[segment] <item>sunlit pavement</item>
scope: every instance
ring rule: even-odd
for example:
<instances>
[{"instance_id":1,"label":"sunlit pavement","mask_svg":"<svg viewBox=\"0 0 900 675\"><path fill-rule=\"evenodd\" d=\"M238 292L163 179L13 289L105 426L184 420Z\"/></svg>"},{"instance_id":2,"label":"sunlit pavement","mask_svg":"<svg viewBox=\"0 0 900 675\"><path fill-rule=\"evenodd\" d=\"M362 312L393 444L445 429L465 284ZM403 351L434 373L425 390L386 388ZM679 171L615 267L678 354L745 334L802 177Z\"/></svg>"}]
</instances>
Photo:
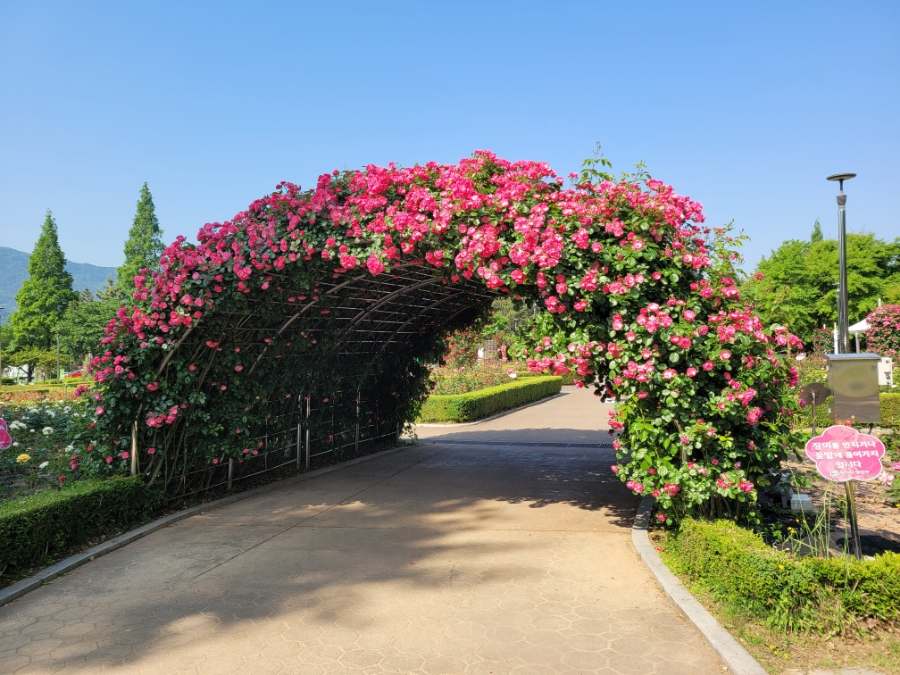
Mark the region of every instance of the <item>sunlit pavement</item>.
<instances>
[{"instance_id":1,"label":"sunlit pavement","mask_svg":"<svg viewBox=\"0 0 900 675\"><path fill-rule=\"evenodd\" d=\"M611 473L612 450L587 446L608 443L605 410L590 393L566 389L564 396L479 425L456 428L418 428L421 445L247 499L180 522L102 558L0 609L0 673L108 672L177 674L462 673L502 675L508 673L613 673L702 675L723 672L714 654L660 592L630 545L630 530L637 502Z\"/></svg>"}]
</instances>

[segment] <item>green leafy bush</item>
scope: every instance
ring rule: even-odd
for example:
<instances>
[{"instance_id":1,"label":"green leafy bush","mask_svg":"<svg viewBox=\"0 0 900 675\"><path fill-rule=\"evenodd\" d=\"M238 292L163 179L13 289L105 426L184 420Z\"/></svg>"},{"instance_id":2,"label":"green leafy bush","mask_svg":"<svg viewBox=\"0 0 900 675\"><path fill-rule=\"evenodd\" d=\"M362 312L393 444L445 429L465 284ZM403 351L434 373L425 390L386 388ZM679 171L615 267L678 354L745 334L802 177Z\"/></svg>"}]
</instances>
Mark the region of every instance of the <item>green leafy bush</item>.
<instances>
[{"instance_id":1,"label":"green leafy bush","mask_svg":"<svg viewBox=\"0 0 900 675\"><path fill-rule=\"evenodd\" d=\"M791 632L836 633L851 631L859 627L861 621L871 619L886 622L900 620L900 555L887 553L872 560L859 560L847 558L796 558L785 552L772 549L756 534L725 520L709 521L685 519L679 531L667 537L663 556L673 571L683 575L719 601L744 613L762 617L773 627Z\"/></svg>"},{"instance_id":2,"label":"green leafy bush","mask_svg":"<svg viewBox=\"0 0 900 675\"><path fill-rule=\"evenodd\" d=\"M48 558L64 553L72 546L87 543L90 539L120 531L150 517L163 503L162 493L147 487L140 478L113 478L106 480L77 481L59 490L52 490L0 503L0 573L9 573L40 564Z\"/></svg>"},{"instance_id":3,"label":"green leafy bush","mask_svg":"<svg viewBox=\"0 0 900 675\"><path fill-rule=\"evenodd\" d=\"M426 400L421 409L418 422L466 422L484 418L496 413L539 400L560 392L563 378L551 376L539 376L463 394L451 395L433 395Z\"/></svg>"}]
</instances>

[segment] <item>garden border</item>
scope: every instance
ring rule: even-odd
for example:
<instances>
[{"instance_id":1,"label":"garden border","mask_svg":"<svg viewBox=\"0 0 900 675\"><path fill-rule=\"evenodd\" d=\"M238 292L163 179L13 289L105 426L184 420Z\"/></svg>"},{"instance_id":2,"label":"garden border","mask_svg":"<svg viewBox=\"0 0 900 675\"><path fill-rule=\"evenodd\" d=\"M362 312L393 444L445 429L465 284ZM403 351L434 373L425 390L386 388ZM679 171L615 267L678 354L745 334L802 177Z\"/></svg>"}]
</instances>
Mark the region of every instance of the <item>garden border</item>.
<instances>
[{"instance_id":1,"label":"garden border","mask_svg":"<svg viewBox=\"0 0 900 675\"><path fill-rule=\"evenodd\" d=\"M195 515L219 508L271 490L307 480L352 465L397 452L415 446L410 443L403 443L398 446L349 460L280 480L216 500L181 510L153 521L96 545L82 552L68 557L32 576L14 583L0 590L0 607L15 601L29 592L102 556L123 547L171 524Z\"/></svg>"},{"instance_id":2,"label":"garden border","mask_svg":"<svg viewBox=\"0 0 900 675\"><path fill-rule=\"evenodd\" d=\"M673 573L667 568L658 555L648 536L648 528L654 501L653 497L647 496L641 502L638 508L632 530L632 541L638 553L666 595L695 628L700 632L704 639L730 671L736 675L767 675L767 671L735 639L693 596Z\"/></svg>"}]
</instances>

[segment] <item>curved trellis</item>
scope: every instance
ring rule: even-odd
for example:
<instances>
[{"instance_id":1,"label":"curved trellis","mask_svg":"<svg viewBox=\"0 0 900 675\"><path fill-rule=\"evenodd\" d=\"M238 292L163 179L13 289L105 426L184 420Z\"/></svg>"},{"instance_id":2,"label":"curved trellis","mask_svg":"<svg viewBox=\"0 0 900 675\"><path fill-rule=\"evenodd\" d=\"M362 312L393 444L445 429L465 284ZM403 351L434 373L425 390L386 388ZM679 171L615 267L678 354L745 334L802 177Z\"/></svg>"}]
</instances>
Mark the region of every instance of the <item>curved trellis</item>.
<instances>
[{"instance_id":1,"label":"curved trellis","mask_svg":"<svg viewBox=\"0 0 900 675\"><path fill-rule=\"evenodd\" d=\"M108 351L93 364L99 384L96 428L113 467L127 465L127 443L133 434L132 469L180 494L221 479L226 458L232 471L253 471L274 433L287 462L304 446L307 454L385 438L412 419L428 390L428 364L440 360L447 332L476 320L495 297L506 294L543 306L534 323L533 345L525 354L532 369L576 373L578 384L607 382L622 400L612 425L624 428L623 462L614 467L636 492L653 491L666 511L676 514L718 498L724 504L744 502L788 448L790 408L782 392L793 376L772 349L794 337L766 330L741 300L731 277L726 238L703 227L700 206L657 181L585 182L567 190L544 163L507 162L483 152L458 164L378 168L323 175L313 191L286 184L227 223L204 226L195 247L180 237L166 251L153 278L135 277L137 307L122 311L108 329ZM299 425L304 437L289 437Z\"/></svg>"}]
</instances>

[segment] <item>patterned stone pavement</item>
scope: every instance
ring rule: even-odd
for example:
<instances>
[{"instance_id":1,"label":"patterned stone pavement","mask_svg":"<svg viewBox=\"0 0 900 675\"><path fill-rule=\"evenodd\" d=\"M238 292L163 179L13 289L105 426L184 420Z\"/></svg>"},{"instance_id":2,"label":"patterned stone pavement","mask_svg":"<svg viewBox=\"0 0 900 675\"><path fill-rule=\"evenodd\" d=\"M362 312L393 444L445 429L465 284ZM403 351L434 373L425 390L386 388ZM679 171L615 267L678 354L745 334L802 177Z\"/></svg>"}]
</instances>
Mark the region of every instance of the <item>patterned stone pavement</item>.
<instances>
[{"instance_id":1,"label":"patterned stone pavement","mask_svg":"<svg viewBox=\"0 0 900 675\"><path fill-rule=\"evenodd\" d=\"M459 440L537 439L583 443L610 439L598 430L596 399L574 391L552 401L481 425L456 429L419 429L424 444L304 482L284 487L184 520L104 557L0 609L0 672L4 673L293 674L465 673L474 675L610 673L707 675L724 671L712 652L662 595L630 545L630 528L636 503L610 472L611 452L603 449L458 444Z\"/></svg>"}]
</instances>

